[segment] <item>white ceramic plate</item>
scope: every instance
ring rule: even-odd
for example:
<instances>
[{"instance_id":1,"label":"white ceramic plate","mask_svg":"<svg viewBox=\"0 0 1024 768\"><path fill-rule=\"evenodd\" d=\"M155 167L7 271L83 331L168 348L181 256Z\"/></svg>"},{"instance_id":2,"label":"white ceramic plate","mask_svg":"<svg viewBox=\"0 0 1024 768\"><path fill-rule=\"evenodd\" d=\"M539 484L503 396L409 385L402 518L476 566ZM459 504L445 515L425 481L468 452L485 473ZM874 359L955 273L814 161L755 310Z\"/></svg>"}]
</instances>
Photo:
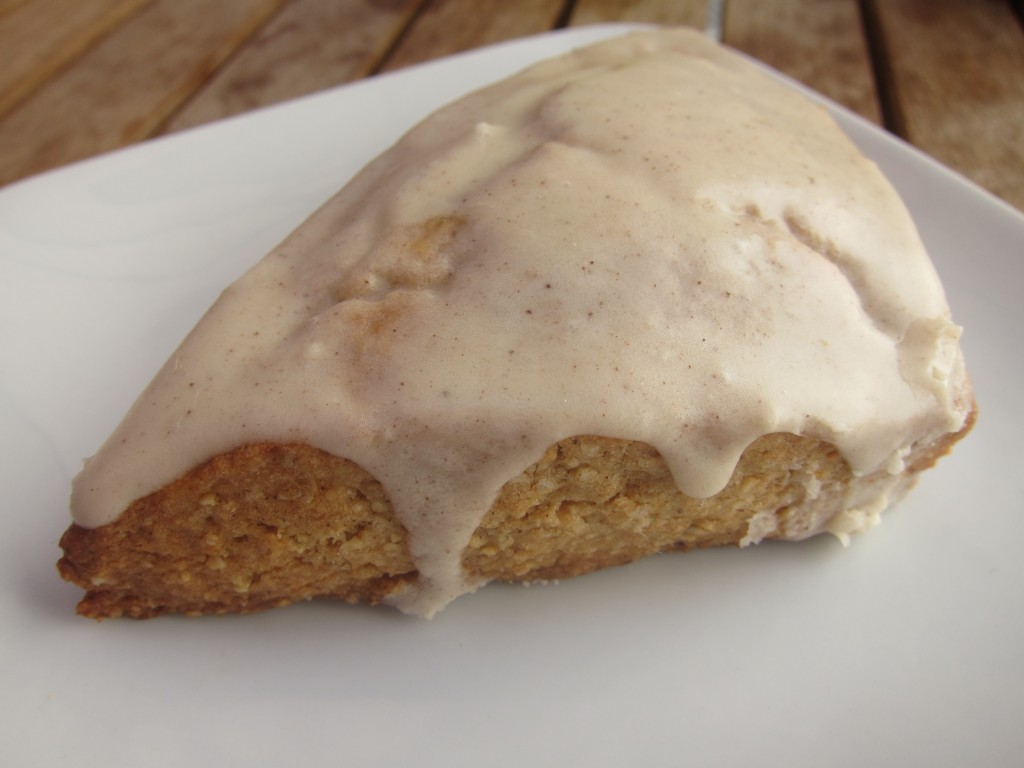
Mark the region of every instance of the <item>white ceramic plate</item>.
<instances>
[{"instance_id":1,"label":"white ceramic plate","mask_svg":"<svg viewBox=\"0 0 1024 768\"><path fill-rule=\"evenodd\" d=\"M1024 708L1024 474L1020 289L1024 280L1024 217L870 125L837 109L842 125L903 192L944 278L976 384L982 415L977 429L880 527L845 550L833 539L667 556L550 587L491 587L457 601L431 623L389 611L318 602L248 617L95 623L73 615L79 590L58 580L54 567L70 479L224 284L248 267L368 160L431 108L535 60L624 29L602 26L523 40L365 82L76 165L0 191L0 575L0 750L7 765L141 766L244 765L442 765L993 766L1014 764L1024 749L1019 717Z\"/></svg>"}]
</instances>

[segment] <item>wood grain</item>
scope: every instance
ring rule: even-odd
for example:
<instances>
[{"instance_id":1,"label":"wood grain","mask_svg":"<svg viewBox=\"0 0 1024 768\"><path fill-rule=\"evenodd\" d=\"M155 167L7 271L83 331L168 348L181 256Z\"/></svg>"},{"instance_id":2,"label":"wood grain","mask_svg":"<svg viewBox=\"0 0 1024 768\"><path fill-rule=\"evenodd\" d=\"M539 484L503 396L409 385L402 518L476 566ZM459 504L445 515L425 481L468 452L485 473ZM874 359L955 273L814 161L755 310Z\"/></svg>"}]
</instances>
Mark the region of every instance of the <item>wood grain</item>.
<instances>
[{"instance_id":1,"label":"wood grain","mask_svg":"<svg viewBox=\"0 0 1024 768\"><path fill-rule=\"evenodd\" d=\"M561 26L623 21L706 27L708 0L185 0L0 0L0 184L133 142L436 57ZM1017 0L728 0L724 40L876 121L880 114L887 128L1024 210L1024 35Z\"/></svg>"},{"instance_id":2,"label":"wood grain","mask_svg":"<svg viewBox=\"0 0 1024 768\"><path fill-rule=\"evenodd\" d=\"M876 123L881 119L868 47L857 0L728 0L723 42L749 54Z\"/></svg>"},{"instance_id":3,"label":"wood grain","mask_svg":"<svg viewBox=\"0 0 1024 768\"><path fill-rule=\"evenodd\" d=\"M78 0L35 0L30 3L19 0L8 0L0 8L0 48L3 65L0 69L0 117L10 112L16 105L70 62L87 50L91 45L129 16L149 4L152 0L95 0L89 3Z\"/></svg>"},{"instance_id":4,"label":"wood grain","mask_svg":"<svg viewBox=\"0 0 1024 768\"><path fill-rule=\"evenodd\" d=\"M424 0L293 0L259 32L243 50L229 61L164 127L163 131L175 131L328 88L364 77L376 70L399 36L423 4Z\"/></svg>"},{"instance_id":5,"label":"wood grain","mask_svg":"<svg viewBox=\"0 0 1024 768\"><path fill-rule=\"evenodd\" d=\"M18 110L0 123L0 183L148 138L212 72L286 0L233 0L229 3L210 3L205 0L158 0L91 49L74 66L31 95Z\"/></svg>"},{"instance_id":6,"label":"wood grain","mask_svg":"<svg viewBox=\"0 0 1024 768\"><path fill-rule=\"evenodd\" d=\"M33 0L0 0L0 18L16 8L26 4Z\"/></svg>"},{"instance_id":7,"label":"wood grain","mask_svg":"<svg viewBox=\"0 0 1024 768\"><path fill-rule=\"evenodd\" d=\"M576 26L587 24L604 23L621 21L626 22L689 26L703 28L707 21L707 0L674 0L670 3L663 0L577 0L570 19L571 25Z\"/></svg>"},{"instance_id":8,"label":"wood grain","mask_svg":"<svg viewBox=\"0 0 1024 768\"><path fill-rule=\"evenodd\" d=\"M1024 211L1024 34L1011 6L1003 0L978 0L968 3L957 0L890 0L872 3L873 24L888 63L888 90L895 130L918 147Z\"/></svg>"},{"instance_id":9,"label":"wood grain","mask_svg":"<svg viewBox=\"0 0 1024 768\"><path fill-rule=\"evenodd\" d=\"M398 43L380 71L389 71L439 57L514 38L548 31L555 26L563 10L563 0L519 0L513 3L502 0L431 0Z\"/></svg>"}]
</instances>

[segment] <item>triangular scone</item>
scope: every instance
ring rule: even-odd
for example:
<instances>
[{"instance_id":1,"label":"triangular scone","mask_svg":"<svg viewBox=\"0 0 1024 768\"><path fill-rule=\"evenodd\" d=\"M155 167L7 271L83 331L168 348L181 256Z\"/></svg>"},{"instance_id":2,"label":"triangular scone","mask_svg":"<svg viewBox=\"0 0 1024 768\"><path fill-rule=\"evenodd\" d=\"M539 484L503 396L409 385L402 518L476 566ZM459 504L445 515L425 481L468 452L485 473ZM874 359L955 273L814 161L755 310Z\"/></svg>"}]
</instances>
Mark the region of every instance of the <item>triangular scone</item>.
<instances>
[{"instance_id":1,"label":"triangular scone","mask_svg":"<svg viewBox=\"0 0 1024 768\"><path fill-rule=\"evenodd\" d=\"M692 31L667 30L630 34L541 64L439 110L368 167L217 301L76 480L60 573L88 590L78 610L94 618L255 610L319 596L388 603L424 616L491 579L559 579L666 550L862 531L965 431L973 419L973 398L941 285L900 200L876 168L855 149L822 108Z\"/></svg>"}]
</instances>

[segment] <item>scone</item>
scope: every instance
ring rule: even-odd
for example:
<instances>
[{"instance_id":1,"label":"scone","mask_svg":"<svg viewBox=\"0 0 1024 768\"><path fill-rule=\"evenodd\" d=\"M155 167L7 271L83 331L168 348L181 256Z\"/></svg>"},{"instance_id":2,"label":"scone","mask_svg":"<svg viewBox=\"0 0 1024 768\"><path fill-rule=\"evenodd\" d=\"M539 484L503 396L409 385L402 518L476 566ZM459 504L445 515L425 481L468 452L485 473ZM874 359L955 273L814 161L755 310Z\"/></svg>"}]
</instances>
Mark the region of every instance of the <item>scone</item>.
<instances>
[{"instance_id":1,"label":"scone","mask_svg":"<svg viewBox=\"0 0 1024 768\"><path fill-rule=\"evenodd\" d=\"M87 590L78 611L94 618L253 611L320 596L384 603L427 617L490 580L530 581L566 578L662 551L864 531L970 428L975 406L954 326L938 277L896 192L818 106L693 31L660 30L631 34L553 59L457 101L426 119L376 160L218 299L75 480L60 573Z\"/></svg>"}]
</instances>

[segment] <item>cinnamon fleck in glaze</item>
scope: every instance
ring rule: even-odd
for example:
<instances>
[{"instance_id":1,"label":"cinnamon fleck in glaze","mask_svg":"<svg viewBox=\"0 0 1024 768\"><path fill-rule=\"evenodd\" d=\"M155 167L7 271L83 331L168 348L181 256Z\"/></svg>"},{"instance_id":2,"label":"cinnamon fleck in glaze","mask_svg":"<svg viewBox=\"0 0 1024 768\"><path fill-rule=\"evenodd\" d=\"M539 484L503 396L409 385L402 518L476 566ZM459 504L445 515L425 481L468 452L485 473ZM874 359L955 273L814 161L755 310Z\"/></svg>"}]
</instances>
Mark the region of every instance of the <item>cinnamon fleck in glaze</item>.
<instances>
[{"instance_id":1,"label":"cinnamon fleck in glaze","mask_svg":"<svg viewBox=\"0 0 1024 768\"><path fill-rule=\"evenodd\" d=\"M957 338L938 278L898 197L874 166L854 148L822 109L694 32L654 31L605 42L542 64L461 100L431 116L367 168L217 301L73 484L73 519L85 528L109 524L130 504L210 457L253 441L303 442L351 459L380 480L409 539L420 582L396 600L404 610L429 615L475 584L466 583L459 556L501 487L560 439L585 433L641 441L659 450L683 493L708 497L725 486L742 451L760 436L783 431L830 441L860 475L886 467L895 479L911 446L961 429L971 404ZM886 501L890 485L882 483L847 516L819 523L842 536L867 526Z\"/></svg>"}]
</instances>

